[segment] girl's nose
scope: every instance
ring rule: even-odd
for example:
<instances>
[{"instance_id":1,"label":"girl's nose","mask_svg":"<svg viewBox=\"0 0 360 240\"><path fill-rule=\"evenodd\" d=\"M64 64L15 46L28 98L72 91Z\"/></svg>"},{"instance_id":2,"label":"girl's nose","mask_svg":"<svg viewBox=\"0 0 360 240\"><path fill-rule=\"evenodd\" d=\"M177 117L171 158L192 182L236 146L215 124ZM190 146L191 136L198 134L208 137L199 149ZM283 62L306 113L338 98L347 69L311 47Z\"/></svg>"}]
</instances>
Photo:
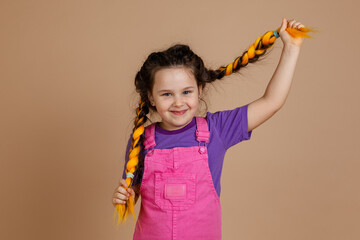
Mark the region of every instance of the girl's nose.
<instances>
[{"instance_id":1,"label":"girl's nose","mask_svg":"<svg viewBox=\"0 0 360 240\"><path fill-rule=\"evenodd\" d=\"M173 105L176 106L182 106L183 104L183 99L180 97L176 97L174 100L174 101Z\"/></svg>"}]
</instances>

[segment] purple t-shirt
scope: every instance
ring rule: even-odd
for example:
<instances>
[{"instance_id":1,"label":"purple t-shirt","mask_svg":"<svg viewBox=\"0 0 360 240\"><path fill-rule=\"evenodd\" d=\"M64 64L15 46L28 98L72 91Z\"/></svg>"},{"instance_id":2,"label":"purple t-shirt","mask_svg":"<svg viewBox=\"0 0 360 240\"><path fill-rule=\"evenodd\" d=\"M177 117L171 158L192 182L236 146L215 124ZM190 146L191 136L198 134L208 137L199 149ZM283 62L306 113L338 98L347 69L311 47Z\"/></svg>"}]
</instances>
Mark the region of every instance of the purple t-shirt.
<instances>
[{"instance_id":1,"label":"purple t-shirt","mask_svg":"<svg viewBox=\"0 0 360 240\"><path fill-rule=\"evenodd\" d=\"M244 140L249 140L251 137L252 131L248 132L248 120L247 116L248 104L231 110L220 111L213 113L207 112L206 117L210 133L209 143L206 144L208 151L208 158L210 171L215 189L219 197L221 190L220 181L224 158L227 149ZM170 149L176 147L187 147L198 146L198 142L195 135L196 129L196 120L194 116L192 121L183 128L171 131L166 130L159 127L158 122L155 127L155 140L156 144L155 149ZM128 161L128 157L131 141L131 133L127 146L125 158L125 164L123 174L123 178L126 179L125 169ZM135 172L133 185L136 185L141 182L141 177L137 177L137 172ZM142 154L146 154L143 150L141 147Z\"/></svg>"}]
</instances>

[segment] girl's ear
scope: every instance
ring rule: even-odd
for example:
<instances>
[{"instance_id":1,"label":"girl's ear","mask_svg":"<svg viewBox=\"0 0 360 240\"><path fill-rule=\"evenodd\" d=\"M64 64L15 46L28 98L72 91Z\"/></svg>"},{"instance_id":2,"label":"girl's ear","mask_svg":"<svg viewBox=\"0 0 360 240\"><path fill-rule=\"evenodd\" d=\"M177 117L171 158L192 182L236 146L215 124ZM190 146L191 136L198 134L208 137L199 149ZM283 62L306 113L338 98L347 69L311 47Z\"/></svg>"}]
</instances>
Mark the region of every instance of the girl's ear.
<instances>
[{"instance_id":1,"label":"girl's ear","mask_svg":"<svg viewBox=\"0 0 360 240\"><path fill-rule=\"evenodd\" d=\"M151 92L148 91L148 98L150 102L152 105L153 107L154 105L154 100L152 95Z\"/></svg>"},{"instance_id":2,"label":"girl's ear","mask_svg":"<svg viewBox=\"0 0 360 240\"><path fill-rule=\"evenodd\" d=\"M201 97L202 93L202 87L200 87L202 86L198 87L199 91L199 99Z\"/></svg>"}]
</instances>

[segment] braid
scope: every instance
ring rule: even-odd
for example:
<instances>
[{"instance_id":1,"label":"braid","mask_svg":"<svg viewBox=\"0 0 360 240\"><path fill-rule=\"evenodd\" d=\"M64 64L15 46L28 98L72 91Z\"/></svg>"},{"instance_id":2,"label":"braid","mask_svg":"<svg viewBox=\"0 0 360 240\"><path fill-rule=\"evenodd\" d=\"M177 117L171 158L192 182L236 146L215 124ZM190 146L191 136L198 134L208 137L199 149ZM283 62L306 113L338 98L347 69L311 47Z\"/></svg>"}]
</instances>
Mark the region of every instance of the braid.
<instances>
[{"instance_id":1,"label":"braid","mask_svg":"<svg viewBox=\"0 0 360 240\"><path fill-rule=\"evenodd\" d=\"M231 63L226 66L227 67L222 66L217 70L218 74L217 79L220 79L225 76L237 71L241 68L246 66L249 62L252 63L258 60L260 56L264 55L267 49L273 46L275 41L279 36L278 31L281 29L279 28L275 31L269 31L264 34L260 37L258 37L254 43L248 48L248 50L243 53L242 56L238 57ZM300 28L299 30L292 28L286 28L286 30L291 36L296 37L304 37L311 38L305 33L310 32L315 32L308 28Z\"/></svg>"},{"instance_id":2,"label":"braid","mask_svg":"<svg viewBox=\"0 0 360 240\"><path fill-rule=\"evenodd\" d=\"M137 116L134 122L135 127L133 128L133 132L131 142L131 146L129 152L129 160L126 166L126 171L125 171L127 175L126 180L128 187L123 187L126 189L132 186L133 178L133 173L137 170L139 163L139 155L141 147L140 146L144 139L140 137L144 132L144 125L148 118L146 116L149 111L149 109L145 103L145 102L140 99L139 106L136 111ZM117 204L115 209L114 216L114 221L116 218L116 213L118 213L118 220L117 224L126 220L130 211L133 216L135 220L134 205L134 200L131 195L126 203L127 204Z\"/></svg>"}]
</instances>

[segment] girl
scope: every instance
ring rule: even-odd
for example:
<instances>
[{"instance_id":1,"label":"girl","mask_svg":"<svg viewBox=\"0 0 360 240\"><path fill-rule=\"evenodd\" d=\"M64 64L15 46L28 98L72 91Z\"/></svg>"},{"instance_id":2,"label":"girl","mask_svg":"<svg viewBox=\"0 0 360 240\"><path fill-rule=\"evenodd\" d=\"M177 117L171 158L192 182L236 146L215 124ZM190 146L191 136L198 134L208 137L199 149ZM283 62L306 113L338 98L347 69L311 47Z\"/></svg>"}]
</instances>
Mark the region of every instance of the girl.
<instances>
[{"instance_id":1,"label":"girl","mask_svg":"<svg viewBox=\"0 0 360 240\"><path fill-rule=\"evenodd\" d=\"M221 239L220 179L225 152L232 146L244 140L249 140L254 129L274 115L285 103L290 87L296 63L304 37L310 37L305 34L311 30L295 20L287 21L284 17L281 27L262 36L240 57L226 67L222 67L217 70L210 70L205 67L202 60L185 45L175 45L164 51L150 54L135 79L136 90L140 93L140 100L134 129L128 142L123 178L113 194L112 202L119 217L118 221L126 219L129 211L135 217L133 208L140 194L142 198L140 212L135 226L134 239ZM255 101L235 109L213 113L207 112L206 117L195 117L205 85L246 66L248 62L254 62L270 48L279 34L284 46L278 66L263 96ZM153 123L144 128L149 110L157 112L161 118L161 122Z\"/></svg>"}]
</instances>

